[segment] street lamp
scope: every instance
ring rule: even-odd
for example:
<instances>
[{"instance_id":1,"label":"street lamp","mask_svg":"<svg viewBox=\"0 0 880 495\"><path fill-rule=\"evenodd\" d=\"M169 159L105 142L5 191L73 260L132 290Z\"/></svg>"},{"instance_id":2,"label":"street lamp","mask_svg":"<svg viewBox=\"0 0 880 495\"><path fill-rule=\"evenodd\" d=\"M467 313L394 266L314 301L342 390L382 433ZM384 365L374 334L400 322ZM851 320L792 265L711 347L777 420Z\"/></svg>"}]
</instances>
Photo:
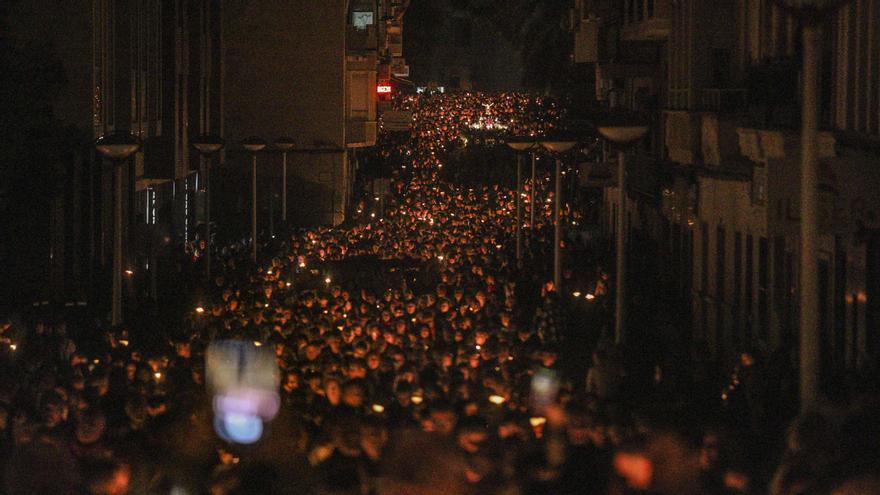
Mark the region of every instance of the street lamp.
<instances>
[{"instance_id":1,"label":"street lamp","mask_svg":"<svg viewBox=\"0 0 880 495\"><path fill-rule=\"evenodd\" d=\"M251 152L252 156L252 247L252 259L256 264L257 258L257 153L265 149L267 145L266 141L258 137L250 137L241 142L244 149Z\"/></svg>"},{"instance_id":2,"label":"street lamp","mask_svg":"<svg viewBox=\"0 0 880 495\"><path fill-rule=\"evenodd\" d=\"M603 138L616 144L621 145L618 151L618 210L616 244L616 271L617 275L615 317L615 342L619 344L624 341L625 333L625 303L624 298L625 294L626 260L625 242L626 216L626 165L625 161L626 149L636 142L642 139L647 133L648 127L643 125L611 124L597 126L597 130Z\"/></svg>"},{"instance_id":3,"label":"street lamp","mask_svg":"<svg viewBox=\"0 0 880 495\"><path fill-rule=\"evenodd\" d=\"M561 155L569 151L578 144L578 140L548 137L540 140L540 145L555 155L555 190L554 213L554 285L556 292L561 294L561 168L562 160Z\"/></svg>"},{"instance_id":4,"label":"street lamp","mask_svg":"<svg viewBox=\"0 0 880 495\"><path fill-rule=\"evenodd\" d=\"M211 185L210 181L211 161L211 157L222 149L225 145L225 141L221 138L215 135L199 135L191 141L191 145L204 157L206 165L205 170L205 235L206 247L205 270L207 282L210 284L211 276L211 201Z\"/></svg>"},{"instance_id":5,"label":"street lamp","mask_svg":"<svg viewBox=\"0 0 880 495\"><path fill-rule=\"evenodd\" d=\"M112 275L111 325L116 326L122 322L122 284L123 268L122 235L122 166L140 147L140 142L136 137L125 131L116 131L98 139L95 143L96 150L103 156L113 162L115 171L114 178L114 229Z\"/></svg>"},{"instance_id":6,"label":"street lamp","mask_svg":"<svg viewBox=\"0 0 880 495\"><path fill-rule=\"evenodd\" d=\"M522 175L521 171L522 165L522 152L533 150L536 146L534 139L523 137L515 137L510 139L506 142L507 146L516 151L517 162L516 175L516 251L517 268L521 268L522 264ZM534 167L533 169L533 188L534 186Z\"/></svg>"},{"instance_id":7,"label":"street lamp","mask_svg":"<svg viewBox=\"0 0 880 495\"><path fill-rule=\"evenodd\" d=\"M287 194L288 190L287 185L287 164L288 152L294 149L296 145L293 139L289 137L280 137L274 144L275 148L282 152L283 159L282 176L282 220L286 225L288 212L287 205Z\"/></svg>"},{"instance_id":8,"label":"street lamp","mask_svg":"<svg viewBox=\"0 0 880 495\"><path fill-rule=\"evenodd\" d=\"M820 399L821 351L821 336L819 324L818 255L818 192L817 151L819 107L818 93L819 89L818 70L820 51L821 25L850 0L775 0L776 4L784 11L799 19L802 23L803 57L803 90L802 113L800 203L800 306L799 365L800 379L799 390L802 411L808 409Z\"/></svg>"}]
</instances>

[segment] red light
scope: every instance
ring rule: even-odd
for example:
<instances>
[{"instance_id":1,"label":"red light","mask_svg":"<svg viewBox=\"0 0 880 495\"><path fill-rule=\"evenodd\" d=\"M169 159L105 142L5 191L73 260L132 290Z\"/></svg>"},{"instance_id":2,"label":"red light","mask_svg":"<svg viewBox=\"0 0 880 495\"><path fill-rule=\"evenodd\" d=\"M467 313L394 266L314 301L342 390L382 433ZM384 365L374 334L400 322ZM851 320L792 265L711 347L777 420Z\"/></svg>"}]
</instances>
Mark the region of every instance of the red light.
<instances>
[{"instance_id":1,"label":"red light","mask_svg":"<svg viewBox=\"0 0 880 495\"><path fill-rule=\"evenodd\" d=\"M389 85L381 85L377 86L377 93L382 94L390 94L392 91L392 87Z\"/></svg>"}]
</instances>

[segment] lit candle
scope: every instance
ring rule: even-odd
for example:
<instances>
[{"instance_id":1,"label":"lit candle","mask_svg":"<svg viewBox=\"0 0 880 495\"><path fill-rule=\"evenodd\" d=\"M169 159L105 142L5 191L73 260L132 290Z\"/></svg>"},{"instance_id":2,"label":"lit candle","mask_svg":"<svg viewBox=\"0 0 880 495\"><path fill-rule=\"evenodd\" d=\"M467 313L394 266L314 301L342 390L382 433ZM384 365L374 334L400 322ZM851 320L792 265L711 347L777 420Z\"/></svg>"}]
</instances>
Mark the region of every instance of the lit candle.
<instances>
[{"instance_id":1,"label":"lit candle","mask_svg":"<svg viewBox=\"0 0 880 495\"><path fill-rule=\"evenodd\" d=\"M504 403L505 402L505 398L499 395L490 395L488 399L492 403L496 405L500 405Z\"/></svg>"},{"instance_id":2,"label":"lit candle","mask_svg":"<svg viewBox=\"0 0 880 495\"><path fill-rule=\"evenodd\" d=\"M542 425L546 423L546 418L542 417L531 417L529 420L531 426L533 427L537 427Z\"/></svg>"}]
</instances>

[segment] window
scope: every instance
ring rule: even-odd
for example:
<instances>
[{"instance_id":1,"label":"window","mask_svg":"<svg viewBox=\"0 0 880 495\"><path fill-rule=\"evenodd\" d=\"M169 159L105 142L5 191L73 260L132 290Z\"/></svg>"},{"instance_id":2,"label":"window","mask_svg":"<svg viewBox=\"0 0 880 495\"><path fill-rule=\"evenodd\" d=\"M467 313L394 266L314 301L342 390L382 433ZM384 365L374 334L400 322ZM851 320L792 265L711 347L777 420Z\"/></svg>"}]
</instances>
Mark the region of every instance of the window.
<instances>
[{"instance_id":1,"label":"window","mask_svg":"<svg viewBox=\"0 0 880 495\"><path fill-rule=\"evenodd\" d=\"M367 94L369 90L368 85L368 73L357 72L351 74L351 82L349 90L350 98L350 118L359 119L364 119L368 117L369 103Z\"/></svg>"},{"instance_id":2,"label":"window","mask_svg":"<svg viewBox=\"0 0 880 495\"><path fill-rule=\"evenodd\" d=\"M724 356L725 338L725 323L724 312L725 290L726 258L726 233L724 227L718 226L716 233L716 267L715 275L716 281L715 285L716 305L716 336L720 354Z\"/></svg>"},{"instance_id":3,"label":"window","mask_svg":"<svg viewBox=\"0 0 880 495\"><path fill-rule=\"evenodd\" d=\"M374 17L372 11L356 11L352 13L352 25L356 28L361 30L365 30L369 26L374 24Z\"/></svg>"},{"instance_id":4,"label":"window","mask_svg":"<svg viewBox=\"0 0 880 495\"><path fill-rule=\"evenodd\" d=\"M733 308L733 330L732 334L734 346L738 347L740 345L739 341L741 326L741 304L743 257L742 234L737 231L734 237L734 267L733 272L734 282L732 306Z\"/></svg>"},{"instance_id":5,"label":"window","mask_svg":"<svg viewBox=\"0 0 880 495\"><path fill-rule=\"evenodd\" d=\"M766 168L759 166L753 167L753 175L751 196L752 204L755 205L763 205L766 200L766 185L767 181L766 172Z\"/></svg>"},{"instance_id":6,"label":"window","mask_svg":"<svg viewBox=\"0 0 880 495\"><path fill-rule=\"evenodd\" d=\"M708 224L704 222L700 225L701 247L701 284L700 289L705 296L708 291L708 276L709 268L708 270L709 254L709 237Z\"/></svg>"},{"instance_id":7,"label":"window","mask_svg":"<svg viewBox=\"0 0 880 495\"><path fill-rule=\"evenodd\" d=\"M767 238L761 237L759 241L759 265L758 270L759 300L758 305L760 338L766 341L769 336L769 290L768 286L769 282L769 244Z\"/></svg>"},{"instance_id":8,"label":"window","mask_svg":"<svg viewBox=\"0 0 880 495\"><path fill-rule=\"evenodd\" d=\"M754 249L753 236L750 234L746 236L745 257L745 279L744 284L745 292L744 296L746 320L746 330L745 335L746 339L750 341L753 337L752 313L753 307L754 275Z\"/></svg>"},{"instance_id":9,"label":"window","mask_svg":"<svg viewBox=\"0 0 880 495\"><path fill-rule=\"evenodd\" d=\"M711 52L710 67L710 71L712 87L721 89L728 88L730 84L731 78L730 70L731 66L731 55L729 49L719 48L713 48Z\"/></svg>"}]
</instances>

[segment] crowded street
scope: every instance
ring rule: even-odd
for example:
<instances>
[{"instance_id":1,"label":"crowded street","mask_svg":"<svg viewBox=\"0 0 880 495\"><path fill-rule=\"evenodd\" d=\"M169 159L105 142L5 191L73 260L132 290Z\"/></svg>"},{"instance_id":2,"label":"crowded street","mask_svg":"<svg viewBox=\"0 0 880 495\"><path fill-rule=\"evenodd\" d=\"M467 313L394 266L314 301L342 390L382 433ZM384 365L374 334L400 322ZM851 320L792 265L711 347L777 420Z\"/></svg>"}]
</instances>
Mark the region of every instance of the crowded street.
<instances>
[{"instance_id":1,"label":"crowded street","mask_svg":"<svg viewBox=\"0 0 880 495\"><path fill-rule=\"evenodd\" d=\"M171 327L145 333L143 322L128 321L115 327L93 320L67 321L64 313L0 319L0 468L3 493L112 494L480 494L767 493L786 493L820 473L803 470L802 456L821 459L825 470L874 462L871 444L850 441L873 422L855 412L839 425L819 415L788 431L767 406L782 396L786 379L745 350L738 363L709 363L700 355L663 357L658 350L615 346L611 327L614 278L603 267L608 243L583 241L592 203L567 195L559 209L564 241L562 287L553 282L554 194L550 167L540 166L535 182L525 173L520 194L512 177L493 183L499 172L462 170L461 151L517 137L537 138L559 131L566 107L551 98L522 93L395 94L394 110L413 113L409 132L381 131L376 156L391 173L388 194L358 191L349 220L336 227L291 228L249 240L213 246L210 281L188 285L187 310ZM217 423L223 407L210 355L233 342L242 368L252 356L272 355L270 370L254 381L269 381L269 407L257 407L255 431L238 430L240 417ZM181 273L201 275L206 258L193 248ZM498 170L510 170L516 156L505 149ZM521 260L516 259L518 229L523 237ZM258 242L254 263L250 242Z\"/></svg>"}]
</instances>

